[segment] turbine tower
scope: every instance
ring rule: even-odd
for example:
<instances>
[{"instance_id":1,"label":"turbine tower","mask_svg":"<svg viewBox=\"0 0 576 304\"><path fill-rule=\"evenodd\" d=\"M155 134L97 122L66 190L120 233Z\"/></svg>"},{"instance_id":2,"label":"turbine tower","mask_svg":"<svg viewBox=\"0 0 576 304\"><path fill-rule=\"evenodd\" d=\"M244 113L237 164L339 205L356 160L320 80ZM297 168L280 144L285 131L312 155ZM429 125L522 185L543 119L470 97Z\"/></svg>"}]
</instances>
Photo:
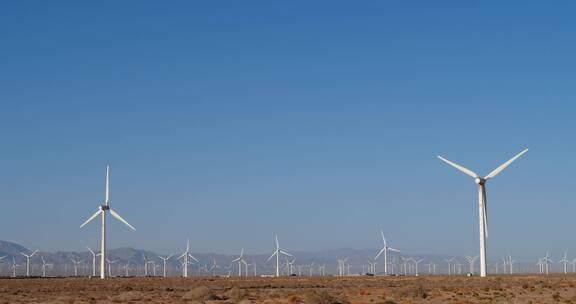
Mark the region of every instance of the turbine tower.
<instances>
[{"instance_id":1,"label":"turbine tower","mask_svg":"<svg viewBox=\"0 0 576 304\"><path fill-rule=\"evenodd\" d=\"M384 254L384 274L386 275L388 274L388 270L387 253L388 250L396 252L400 252L400 250L389 247L387 244L383 231L381 229L381 234L383 242L383 247L380 251L376 256L374 260L375 260L382 254Z\"/></svg>"},{"instance_id":2,"label":"turbine tower","mask_svg":"<svg viewBox=\"0 0 576 304\"><path fill-rule=\"evenodd\" d=\"M35 250L35 251L28 255L22 252L20 252L22 255L26 257L26 277L29 277L30 261L30 260L38 251L39 250Z\"/></svg>"},{"instance_id":3,"label":"turbine tower","mask_svg":"<svg viewBox=\"0 0 576 304\"><path fill-rule=\"evenodd\" d=\"M275 237L276 245L276 249L273 253L268 259L267 261L270 261L275 255L276 257L276 277L279 277L280 275L280 264L279 262L280 254L283 254L287 256L293 257L291 254L285 251L280 249L279 243L277 235Z\"/></svg>"},{"instance_id":4,"label":"turbine tower","mask_svg":"<svg viewBox=\"0 0 576 304\"><path fill-rule=\"evenodd\" d=\"M107 167L106 173L105 188L105 200L103 205L99 206L98 210L87 220L79 227L81 228L97 217L99 214L101 217L101 239L100 262L100 278L103 279L106 277L105 271L106 255L106 212L108 211L114 217L118 220L126 225L133 230L137 230L131 225L117 213L112 209L109 206L110 191L109 190L109 182L110 170L108 165Z\"/></svg>"},{"instance_id":5,"label":"turbine tower","mask_svg":"<svg viewBox=\"0 0 576 304\"><path fill-rule=\"evenodd\" d=\"M486 191L485 184L488 180L494 177L507 167L514 161L528 151L527 148L509 160L501 165L484 177L482 177L474 172L464 167L450 161L440 156L438 158L466 174L474 178L475 182L478 186L479 206L480 253L480 276L485 278L487 266L486 257L486 243L485 238L488 236L487 223Z\"/></svg>"}]
</instances>

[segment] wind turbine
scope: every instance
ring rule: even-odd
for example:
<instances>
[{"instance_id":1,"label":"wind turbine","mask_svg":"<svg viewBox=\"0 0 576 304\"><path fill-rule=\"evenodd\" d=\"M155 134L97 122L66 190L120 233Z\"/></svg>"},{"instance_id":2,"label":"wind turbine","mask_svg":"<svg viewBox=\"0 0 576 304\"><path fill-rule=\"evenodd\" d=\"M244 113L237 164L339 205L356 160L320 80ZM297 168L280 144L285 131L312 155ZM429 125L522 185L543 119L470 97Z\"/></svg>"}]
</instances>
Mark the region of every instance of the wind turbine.
<instances>
[{"instance_id":1,"label":"wind turbine","mask_svg":"<svg viewBox=\"0 0 576 304\"><path fill-rule=\"evenodd\" d=\"M542 258L543 265L544 269L543 270L547 276L549 273L549 263L553 263L553 262L550 258L549 251L547 251L545 257Z\"/></svg>"},{"instance_id":2,"label":"wind turbine","mask_svg":"<svg viewBox=\"0 0 576 304\"><path fill-rule=\"evenodd\" d=\"M75 259L71 259L72 263L73 261L74 269L74 276L77 277L78 275L78 266L83 262L81 261L76 261Z\"/></svg>"},{"instance_id":3,"label":"wind turbine","mask_svg":"<svg viewBox=\"0 0 576 304\"><path fill-rule=\"evenodd\" d=\"M368 269L369 267L369 273L373 275L377 274L375 273L376 267L376 263L369 260L368 262L367 260L367 262L369 266Z\"/></svg>"},{"instance_id":4,"label":"wind turbine","mask_svg":"<svg viewBox=\"0 0 576 304\"><path fill-rule=\"evenodd\" d=\"M567 264L570 263L567 259L567 252L565 252L564 256L560 261L559 259L558 263L563 263L564 265L564 274L568 273L567 272Z\"/></svg>"},{"instance_id":5,"label":"wind turbine","mask_svg":"<svg viewBox=\"0 0 576 304\"><path fill-rule=\"evenodd\" d=\"M41 257L42 263L42 277L46 277L46 272L47 274L46 270L47 266L53 266L53 264L50 264L46 263L44 257Z\"/></svg>"},{"instance_id":6,"label":"wind turbine","mask_svg":"<svg viewBox=\"0 0 576 304\"><path fill-rule=\"evenodd\" d=\"M476 260L477 260L479 256L473 256L475 257L467 256L466 257L467 262L468 260L469 266L469 271L471 275L474 274L474 264Z\"/></svg>"},{"instance_id":7,"label":"wind turbine","mask_svg":"<svg viewBox=\"0 0 576 304\"><path fill-rule=\"evenodd\" d=\"M450 277L451 273L451 265L454 260L454 258L449 258L451 259L443 259L447 262L448 266L448 274Z\"/></svg>"},{"instance_id":8,"label":"wind turbine","mask_svg":"<svg viewBox=\"0 0 576 304\"><path fill-rule=\"evenodd\" d=\"M220 268L220 267L216 262L215 256L214 258L213 256L213 261L212 265L210 269L211 272L212 270L212 276L216 276L216 269ZM255 264L254 267L256 267Z\"/></svg>"},{"instance_id":9,"label":"wind turbine","mask_svg":"<svg viewBox=\"0 0 576 304\"><path fill-rule=\"evenodd\" d=\"M106 252L106 212L108 211L114 217L121 222L126 225L133 230L137 230L131 225L117 213L112 209L109 206L110 191L109 190L110 170L108 165L106 172L105 189L105 200L103 205L99 206L98 210L87 220L79 227L81 228L97 217L99 214L101 217L101 248L100 253L101 257L100 262L100 278L103 279L107 276L105 274Z\"/></svg>"},{"instance_id":10,"label":"wind turbine","mask_svg":"<svg viewBox=\"0 0 576 304\"><path fill-rule=\"evenodd\" d=\"M117 260L110 260L106 259L106 262L108 262L108 276L111 277L111 265L116 263L117 262L119 261Z\"/></svg>"},{"instance_id":11,"label":"wind turbine","mask_svg":"<svg viewBox=\"0 0 576 304\"><path fill-rule=\"evenodd\" d=\"M474 178L475 182L478 186L479 204L479 219L480 241L480 276L485 278L487 266L486 255L486 243L485 239L488 235L487 224L487 204L485 183L490 179L494 177L507 167L514 161L528 151L527 148L509 160L501 165L484 177L482 177L474 172L464 167L450 161L440 156L438 158L466 174Z\"/></svg>"},{"instance_id":12,"label":"wind turbine","mask_svg":"<svg viewBox=\"0 0 576 304\"><path fill-rule=\"evenodd\" d=\"M12 266L13 273L12 277L16 277L16 273L17 267L21 266L18 263L17 265L14 257L12 257L13 261Z\"/></svg>"},{"instance_id":13,"label":"wind turbine","mask_svg":"<svg viewBox=\"0 0 576 304\"><path fill-rule=\"evenodd\" d=\"M144 254L142 255L144 262L144 266L145 272L144 276L147 277L148 277L148 267L149 261Z\"/></svg>"},{"instance_id":14,"label":"wind turbine","mask_svg":"<svg viewBox=\"0 0 576 304\"><path fill-rule=\"evenodd\" d=\"M188 277L188 263L189 265L188 259L189 257L195 261L198 262L198 261L195 257L190 254L190 244L189 239L187 239L187 243L186 250L182 255L178 257L178 260L183 259L183 277L186 278Z\"/></svg>"},{"instance_id":15,"label":"wind turbine","mask_svg":"<svg viewBox=\"0 0 576 304\"><path fill-rule=\"evenodd\" d=\"M159 256L160 260L161 258L163 262L163 277L166 277L166 264L167 260L168 260L173 256L171 255L170 255L166 257Z\"/></svg>"},{"instance_id":16,"label":"wind turbine","mask_svg":"<svg viewBox=\"0 0 576 304\"><path fill-rule=\"evenodd\" d=\"M242 275L242 263L246 263L243 259L244 248L242 248L241 251L240 256L232 261L232 263L238 262L238 272L239 270L238 276L241 277Z\"/></svg>"},{"instance_id":17,"label":"wind turbine","mask_svg":"<svg viewBox=\"0 0 576 304\"><path fill-rule=\"evenodd\" d=\"M30 260L38 251L39 250L35 250L35 251L28 255L22 252L20 252L22 255L26 257L26 277L29 277Z\"/></svg>"},{"instance_id":18,"label":"wind turbine","mask_svg":"<svg viewBox=\"0 0 576 304\"><path fill-rule=\"evenodd\" d=\"M130 261L129 261L124 265L125 273L125 277L129 277L129 269Z\"/></svg>"},{"instance_id":19,"label":"wind turbine","mask_svg":"<svg viewBox=\"0 0 576 304\"><path fill-rule=\"evenodd\" d=\"M389 247L387 244L383 231L381 229L381 234L383 242L383 247L373 260L375 260L382 254L384 254L384 274L386 275L388 274L388 270L387 253L388 250L396 252L400 252L400 250Z\"/></svg>"},{"instance_id":20,"label":"wind turbine","mask_svg":"<svg viewBox=\"0 0 576 304\"><path fill-rule=\"evenodd\" d=\"M291 254L281 249L280 248L278 238L276 234L275 238L276 244L276 248L272 255L269 257L267 261L270 261L275 255L276 257L276 277L279 277L280 275L280 265L279 261L280 255L281 254L288 256L293 257Z\"/></svg>"},{"instance_id":21,"label":"wind turbine","mask_svg":"<svg viewBox=\"0 0 576 304\"><path fill-rule=\"evenodd\" d=\"M511 255L509 253L508 257L508 261L507 264L508 262L509 272L511 274L513 274L513 266L515 262L516 264L516 261L512 259Z\"/></svg>"},{"instance_id":22,"label":"wind turbine","mask_svg":"<svg viewBox=\"0 0 576 304\"><path fill-rule=\"evenodd\" d=\"M412 260L415 265L415 275L417 276L419 275L418 271L418 267L419 263L420 263L424 260L422 259L412 259Z\"/></svg>"},{"instance_id":23,"label":"wind turbine","mask_svg":"<svg viewBox=\"0 0 576 304\"><path fill-rule=\"evenodd\" d=\"M96 275L96 256L100 256L100 254L96 254L91 248L87 247L86 247L90 253L91 253L93 257L92 262L92 276L95 277Z\"/></svg>"}]
</instances>

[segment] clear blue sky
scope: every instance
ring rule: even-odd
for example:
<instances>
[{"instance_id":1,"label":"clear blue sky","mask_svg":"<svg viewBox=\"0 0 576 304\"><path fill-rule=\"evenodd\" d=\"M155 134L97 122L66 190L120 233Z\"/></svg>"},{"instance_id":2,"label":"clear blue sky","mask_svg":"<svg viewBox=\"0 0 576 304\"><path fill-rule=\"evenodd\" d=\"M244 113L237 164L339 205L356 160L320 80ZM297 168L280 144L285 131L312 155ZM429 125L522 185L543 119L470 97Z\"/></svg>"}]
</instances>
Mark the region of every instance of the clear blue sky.
<instances>
[{"instance_id":1,"label":"clear blue sky","mask_svg":"<svg viewBox=\"0 0 576 304\"><path fill-rule=\"evenodd\" d=\"M195 251L233 253L244 247L251 253L269 252L276 232L286 248L297 250L380 246L379 230L383 228L393 245L412 253L474 254L478 247L478 216L475 185L471 179L436 159L439 153L484 175L527 146L531 151L488 184L490 256L512 253L521 258L540 254L548 248L554 253L573 252L576 170L575 120L576 6L573 2L427 1L316 1L218 1L196 2L116 1L80 2L17 1L0 5L0 239L13 240L32 248L78 250L98 242L98 224L77 228L103 200L105 164L112 166L112 206L138 229L135 233L113 222L110 245L147 248L163 252L180 251L187 236L192 239Z\"/></svg>"}]
</instances>

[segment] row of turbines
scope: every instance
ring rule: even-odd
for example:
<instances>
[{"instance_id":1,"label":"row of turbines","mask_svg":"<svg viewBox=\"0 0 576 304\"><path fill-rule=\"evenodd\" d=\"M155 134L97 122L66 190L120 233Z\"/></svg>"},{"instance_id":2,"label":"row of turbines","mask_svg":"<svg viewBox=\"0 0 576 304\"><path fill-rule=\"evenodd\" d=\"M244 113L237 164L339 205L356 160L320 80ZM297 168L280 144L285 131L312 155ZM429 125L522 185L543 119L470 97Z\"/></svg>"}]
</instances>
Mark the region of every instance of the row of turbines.
<instances>
[{"instance_id":1,"label":"row of turbines","mask_svg":"<svg viewBox=\"0 0 576 304\"><path fill-rule=\"evenodd\" d=\"M486 182L493 178L517 159L529 150L525 149L506 162L495 169L487 175L483 177L476 173L439 155L439 159L468 175L472 177L477 185L478 194L480 245L480 251L478 256L474 258L473 262L479 257L480 267L480 276L485 277L487 272L486 239L488 235L487 222L487 213ZM92 267L94 277L96 274L96 258L99 257L100 271L100 278L104 279L107 275L105 270L108 262L108 273L115 262L107 259L107 238L106 223L108 214L125 225L132 230L137 230L114 210L110 206L110 168L108 165L106 169L105 188L105 194L104 201L90 217L85 222L80 225L80 229L100 216L101 228L101 235L100 250L98 254L90 250L93 255L93 263ZM268 260L275 258L275 276L280 276L281 269L280 260L281 256L292 257L290 253L280 248L277 236L275 250ZM389 247L382 231L383 247L377 255L376 258L383 256L384 262L384 275L389 274L388 267L388 251L397 252L400 250ZM189 253L189 241L186 250L183 254L178 257L182 264L182 277L188 277L188 266L191 260L198 261ZM240 255L234 262L238 263L238 271L241 276L243 266L247 269L247 263L243 258L243 249ZM349 272L344 266L347 262L339 260L338 273L341 274ZM548 271L547 263L549 259L539 260L542 269ZM29 273L29 260L35 252L27 256L27 276ZM416 269L422 260L413 260ZM167 256L164 261L164 265L171 256ZM404 263L404 268L408 269L408 263ZM164 266L164 274L166 269ZM347 268L350 268L349 263ZM148 267L145 267L147 272Z\"/></svg>"},{"instance_id":2,"label":"row of turbines","mask_svg":"<svg viewBox=\"0 0 576 304\"><path fill-rule=\"evenodd\" d=\"M60 265L60 276L85 276L94 277L99 269L104 271L108 277L118 276L129 277L137 276L150 277L161 277L174 276L189 277L190 273L189 267L193 265L197 276L221 276L232 277L237 266L237 277L258 276L257 261L252 258L250 264L244 254L244 250L226 266L220 266L214 257L202 265L199 260L190 253L190 244L188 240L186 250L180 255L157 256L156 259L142 254L142 263L129 262L120 264L118 260L106 260L106 268L98 268L96 261L100 254L87 247L92 257L91 261L74 258L70 259L71 264ZM430 261L423 263L425 259L416 257L394 256L384 262L383 270L377 271L377 260L388 251L401 252L399 250L388 247L386 243L374 258L361 264L351 264L348 257L337 259L336 271L328 273L326 263L319 263L297 264L295 256L280 248L276 237L276 248L266 262L281 254L284 258L283 262L278 258L275 276L322 276L334 274L340 276L363 275L423 275L472 275L476 274L476 263L479 256L473 256L445 258L441 263ZM529 273L550 274L555 267L555 273L576 273L576 258L569 260L566 251L562 258L554 262L548 250L544 256L538 259L535 268L520 264L509 255L500 260L489 263L492 273L501 274ZM26 260L25 265L18 264L13 256L10 264L1 262L9 262L0 256L0 277L3 272L2 264L8 264L8 276L17 277L19 268L24 266L25 276L32 276L32 266L36 266L36 276L40 272L42 277L54 276L54 263L48 263L43 256L36 256L37 250L29 254L21 253ZM179 262L179 267L171 267L168 263L174 256ZM33 257L41 260L41 264L32 264Z\"/></svg>"}]
</instances>

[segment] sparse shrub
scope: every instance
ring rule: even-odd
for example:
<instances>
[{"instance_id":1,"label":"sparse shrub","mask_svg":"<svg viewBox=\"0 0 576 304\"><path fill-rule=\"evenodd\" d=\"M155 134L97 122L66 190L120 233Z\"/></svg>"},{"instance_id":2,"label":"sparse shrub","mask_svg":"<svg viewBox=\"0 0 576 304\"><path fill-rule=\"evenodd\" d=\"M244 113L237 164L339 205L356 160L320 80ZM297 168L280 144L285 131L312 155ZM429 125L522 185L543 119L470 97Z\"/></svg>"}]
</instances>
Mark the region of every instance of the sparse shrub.
<instances>
[{"instance_id":1,"label":"sparse shrub","mask_svg":"<svg viewBox=\"0 0 576 304\"><path fill-rule=\"evenodd\" d=\"M231 300L236 301L242 300L248 298L249 294L247 290L234 287L235 288L230 289L223 294L224 298L227 299Z\"/></svg>"},{"instance_id":2,"label":"sparse shrub","mask_svg":"<svg viewBox=\"0 0 576 304\"><path fill-rule=\"evenodd\" d=\"M135 291L129 291L121 293L112 299L112 301L116 303L120 303L134 301L139 301L143 299L143 296L141 292Z\"/></svg>"},{"instance_id":3,"label":"sparse shrub","mask_svg":"<svg viewBox=\"0 0 576 304\"><path fill-rule=\"evenodd\" d=\"M299 297L295 295L291 295L288 299L289 302L292 303L296 303L300 302L300 301Z\"/></svg>"},{"instance_id":4,"label":"sparse shrub","mask_svg":"<svg viewBox=\"0 0 576 304\"><path fill-rule=\"evenodd\" d=\"M185 300L213 300L217 299L209 288L204 286L201 286L196 288L192 289L184 294L182 298Z\"/></svg>"},{"instance_id":5,"label":"sparse shrub","mask_svg":"<svg viewBox=\"0 0 576 304\"><path fill-rule=\"evenodd\" d=\"M324 290L320 291L312 290L314 291L308 292L305 296L305 303L312 304L346 304L350 303L347 300L340 297L337 297L328 293L328 292Z\"/></svg>"}]
</instances>

